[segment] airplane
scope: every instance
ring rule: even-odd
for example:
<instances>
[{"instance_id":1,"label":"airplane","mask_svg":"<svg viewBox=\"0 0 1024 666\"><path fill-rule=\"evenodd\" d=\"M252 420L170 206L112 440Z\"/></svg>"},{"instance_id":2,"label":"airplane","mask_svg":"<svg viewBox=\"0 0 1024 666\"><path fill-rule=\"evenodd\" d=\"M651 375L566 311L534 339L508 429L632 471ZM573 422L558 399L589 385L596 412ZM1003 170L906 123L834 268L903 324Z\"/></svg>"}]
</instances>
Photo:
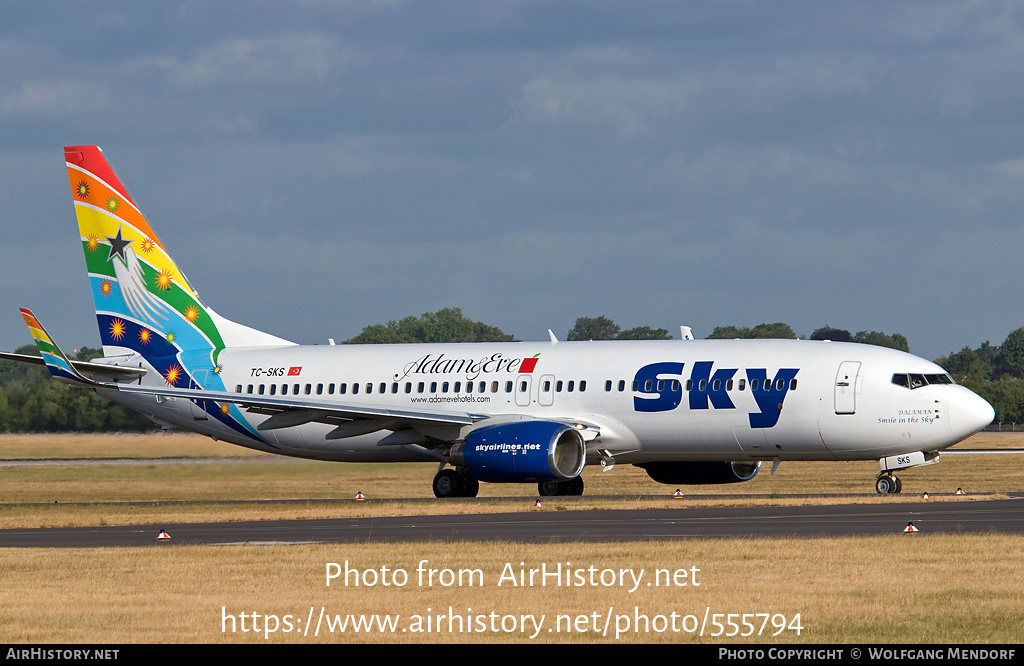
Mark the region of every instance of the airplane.
<instances>
[{"instance_id":1,"label":"airplane","mask_svg":"<svg viewBox=\"0 0 1024 666\"><path fill-rule=\"evenodd\" d=\"M940 451L973 434L994 420L993 408L934 363L900 351L865 344L799 340L694 340L690 329L682 326L683 340L567 342L554 337L544 342L372 345L301 345L225 319L204 303L171 256L97 146L66 146L65 158L104 354L88 363L68 359L28 308L21 311L42 357L3 353L2 358L44 364L56 380L90 389L141 412L165 428L181 428L260 451L315 460L361 462L431 462L439 466L432 486L436 498L477 496L480 483L536 483L541 496L582 494L584 466L627 464L642 468L656 482L673 485L733 483L751 480L768 461L773 475L781 461L879 460L875 489L880 494L899 493L903 485L894 472L938 462Z\"/></svg>"}]
</instances>

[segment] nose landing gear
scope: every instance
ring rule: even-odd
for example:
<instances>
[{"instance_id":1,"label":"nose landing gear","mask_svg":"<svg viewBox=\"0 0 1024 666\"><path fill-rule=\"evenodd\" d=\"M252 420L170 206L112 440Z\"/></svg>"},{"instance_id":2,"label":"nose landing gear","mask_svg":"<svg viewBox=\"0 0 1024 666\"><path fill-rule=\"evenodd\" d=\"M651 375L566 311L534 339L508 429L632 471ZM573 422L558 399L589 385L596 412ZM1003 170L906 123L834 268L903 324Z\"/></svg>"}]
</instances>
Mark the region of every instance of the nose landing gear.
<instances>
[{"instance_id":1,"label":"nose landing gear","mask_svg":"<svg viewBox=\"0 0 1024 666\"><path fill-rule=\"evenodd\" d=\"M876 479L875 488L877 493L882 495L893 494L899 494L902 489L902 484L899 478L892 475L891 472L882 472Z\"/></svg>"}]
</instances>

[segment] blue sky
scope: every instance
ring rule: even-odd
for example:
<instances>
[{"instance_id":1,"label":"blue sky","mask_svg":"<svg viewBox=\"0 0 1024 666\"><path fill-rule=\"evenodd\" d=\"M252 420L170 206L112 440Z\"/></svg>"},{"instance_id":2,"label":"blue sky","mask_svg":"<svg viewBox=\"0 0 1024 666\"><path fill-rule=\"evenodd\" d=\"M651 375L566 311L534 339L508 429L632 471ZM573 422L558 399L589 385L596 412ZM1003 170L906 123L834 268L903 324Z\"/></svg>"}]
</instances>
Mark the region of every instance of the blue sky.
<instances>
[{"instance_id":1,"label":"blue sky","mask_svg":"<svg viewBox=\"0 0 1024 666\"><path fill-rule=\"evenodd\" d=\"M931 358L988 340L998 344L1024 321L1018 296L1024 229L1024 10L1011 2L846 3L516 2L120 2L11 5L0 31L0 166L4 240L0 254L0 349L31 342L15 308L30 306L65 347L99 344L60 148L68 144L98 144L204 301L225 316L302 343L351 338L365 326L451 306L524 339L546 339L547 327L563 337L578 316L609 316L624 328L692 326L699 338L718 326L784 321L804 336L820 326L904 333L914 353Z\"/></svg>"}]
</instances>

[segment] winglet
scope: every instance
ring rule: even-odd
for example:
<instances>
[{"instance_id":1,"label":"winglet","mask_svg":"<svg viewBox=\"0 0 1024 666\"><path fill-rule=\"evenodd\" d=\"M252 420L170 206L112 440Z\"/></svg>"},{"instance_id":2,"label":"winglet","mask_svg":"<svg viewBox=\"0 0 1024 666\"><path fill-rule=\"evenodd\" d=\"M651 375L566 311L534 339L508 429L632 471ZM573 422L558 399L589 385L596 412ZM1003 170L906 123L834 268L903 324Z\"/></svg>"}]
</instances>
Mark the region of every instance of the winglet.
<instances>
[{"instance_id":1,"label":"winglet","mask_svg":"<svg viewBox=\"0 0 1024 666\"><path fill-rule=\"evenodd\" d=\"M47 368L52 376L62 382L96 387L98 383L85 377L74 368L71 362L51 338L42 325L30 310L26 308L20 308L21 313L39 350Z\"/></svg>"},{"instance_id":2,"label":"winglet","mask_svg":"<svg viewBox=\"0 0 1024 666\"><path fill-rule=\"evenodd\" d=\"M551 341L551 344L554 345L558 343L558 339L557 338L551 329L548 329L549 336Z\"/></svg>"}]
</instances>

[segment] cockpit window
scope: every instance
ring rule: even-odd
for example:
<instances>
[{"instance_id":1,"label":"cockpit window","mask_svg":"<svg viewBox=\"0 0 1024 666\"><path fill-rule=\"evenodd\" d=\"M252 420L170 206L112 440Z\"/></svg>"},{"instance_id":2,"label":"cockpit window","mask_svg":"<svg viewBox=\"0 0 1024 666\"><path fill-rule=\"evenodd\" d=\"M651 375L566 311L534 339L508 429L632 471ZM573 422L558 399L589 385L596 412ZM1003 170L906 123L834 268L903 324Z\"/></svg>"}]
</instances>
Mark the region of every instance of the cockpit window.
<instances>
[{"instance_id":1,"label":"cockpit window","mask_svg":"<svg viewBox=\"0 0 1024 666\"><path fill-rule=\"evenodd\" d=\"M892 383L901 386L911 389L916 389L927 385L946 384L954 384L952 378L947 374L928 374L902 373L897 373L892 376Z\"/></svg>"}]
</instances>

